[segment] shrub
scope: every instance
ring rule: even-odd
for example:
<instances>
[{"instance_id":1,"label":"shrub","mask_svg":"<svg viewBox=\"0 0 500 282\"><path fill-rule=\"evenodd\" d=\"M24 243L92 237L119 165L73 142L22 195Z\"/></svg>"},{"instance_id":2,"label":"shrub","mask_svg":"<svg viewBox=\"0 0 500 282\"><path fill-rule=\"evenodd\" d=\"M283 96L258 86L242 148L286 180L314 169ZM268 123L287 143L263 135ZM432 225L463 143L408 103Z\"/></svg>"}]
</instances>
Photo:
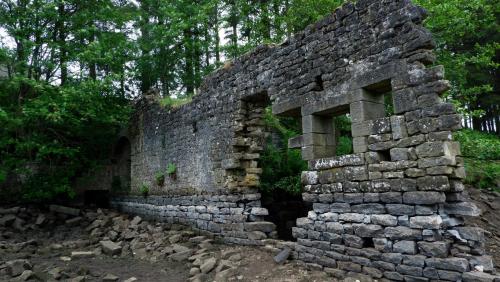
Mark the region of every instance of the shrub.
<instances>
[{"instance_id":1,"label":"shrub","mask_svg":"<svg viewBox=\"0 0 500 282\"><path fill-rule=\"evenodd\" d=\"M500 190L500 138L495 135L467 129L454 133L455 140L460 141L462 154L464 158L467 176L464 182L479 188Z\"/></svg>"},{"instance_id":2,"label":"shrub","mask_svg":"<svg viewBox=\"0 0 500 282\"><path fill-rule=\"evenodd\" d=\"M295 195L299 195L302 189L300 179L301 172L307 169L307 163L301 157L300 149L287 149L288 139L299 134L301 125L298 120L290 118L278 118L272 115L270 108L266 108L264 119L266 126L280 135L280 146L273 144L271 137L267 141L267 145L260 159L260 165L263 170L259 188L262 193L270 194L276 191L283 191L289 194Z\"/></svg>"},{"instance_id":3,"label":"shrub","mask_svg":"<svg viewBox=\"0 0 500 282\"><path fill-rule=\"evenodd\" d=\"M164 183L165 178L164 173L160 172L157 172L155 175L155 179L156 183L158 186L162 186Z\"/></svg>"},{"instance_id":4,"label":"shrub","mask_svg":"<svg viewBox=\"0 0 500 282\"><path fill-rule=\"evenodd\" d=\"M176 165L172 163L169 163L167 166L167 167L166 171L168 175L172 175L176 173L176 169L177 169Z\"/></svg>"},{"instance_id":5,"label":"shrub","mask_svg":"<svg viewBox=\"0 0 500 282\"><path fill-rule=\"evenodd\" d=\"M496 190L500 190L500 161L488 161L478 160L470 158L465 158L465 166L467 175L464 182L473 186L477 188L486 189Z\"/></svg>"},{"instance_id":6,"label":"shrub","mask_svg":"<svg viewBox=\"0 0 500 282\"><path fill-rule=\"evenodd\" d=\"M149 193L150 190L148 185L144 183L143 183L140 189L140 193L145 197L147 197Z\"/></svg>"},{"instance_id":7,"label":"shrub","mask_svg":"<svg viewBox=\"0 0 500 282\"><path fill-rule=\"evenodd\" d=\"M495 135L472 130L468 129L464 129L455 133L454 136L455 140L460 141L461 145L462 155L469 158L484 160L500 160L500 138Z\"/></svg>"}]
</instances>

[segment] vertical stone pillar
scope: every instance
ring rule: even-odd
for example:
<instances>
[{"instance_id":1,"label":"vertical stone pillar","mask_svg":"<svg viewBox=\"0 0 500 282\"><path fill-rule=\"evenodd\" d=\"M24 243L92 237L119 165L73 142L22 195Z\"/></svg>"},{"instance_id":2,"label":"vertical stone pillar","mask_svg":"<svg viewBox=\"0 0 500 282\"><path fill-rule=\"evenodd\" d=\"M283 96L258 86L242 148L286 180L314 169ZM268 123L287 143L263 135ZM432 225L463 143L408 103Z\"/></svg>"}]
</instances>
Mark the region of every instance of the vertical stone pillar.
<instances>
[{"instance_id":1,"label":"vertical stone pillar","mask_svg":"<svg viewBox=\"0 0 500 282\"><path fill-rule=\"evenodd\" d=\"M324 157L335 156L335 125L334 127L333 117L313 115L307 115L302 117L302 129L303 133L302 138L302 158L306 160L310 160Z\"/></svg>"}]
</instances>

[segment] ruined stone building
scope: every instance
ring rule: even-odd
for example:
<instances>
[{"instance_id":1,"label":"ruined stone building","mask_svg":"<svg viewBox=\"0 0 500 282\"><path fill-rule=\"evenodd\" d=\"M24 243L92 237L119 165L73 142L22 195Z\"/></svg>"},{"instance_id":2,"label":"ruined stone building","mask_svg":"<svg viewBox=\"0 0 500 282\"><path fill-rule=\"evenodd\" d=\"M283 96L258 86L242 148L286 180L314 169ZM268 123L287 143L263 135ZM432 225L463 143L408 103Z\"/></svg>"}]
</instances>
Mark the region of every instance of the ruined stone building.
<instances>
[{"instance_id":1,"label":"ruined stone building","mask_svg":"<svg viewBox=\"0 0 500 282\"><path fill-rule=\"evenodd\" d=\"M479 216L479 209L464 200L462 179L465 175L459 144L452 139L452 132L461 128L461 121L452 104L444 102L441 96L449 87L443 67L434 65L433 36L421 25L427 13L407 0L358 0L356 4L347 3L327 17L279 45L261 46L207 77L192 102L175 109L164 109L148 96L138 101L130 127L119 140L115 150L113 170L106 181L131 187L131 194L112 197L112 205L124 211L164 221L185 224L228 243L252 245L264 245L266 239L276 237L275 225L265 220L269 212L261 206L259 190L259 153L263 150L265 131L262 120L264 108L271 106L274 115L295 117L301 120L303 134L288 141L290 147L301 148L302 157L308 161L309 169L302 174L303 200L313 204L307 216L297 219L292 233L297 242L290 242L294 259L319 265L337 276L362 274L394 281L427 281L434 280L494 281L492 259L485 254L483 229L464 226L463 216ZM352 119L353 155L337 156L333 117L348 113ZM169 165L175 165L175 172L160 180L154 175L165 170ZM385 110L388 92L392 95L393 114L388 117ZM140 195L145 186L150 191L147 197Z\"/></svg>"}]
</instances>

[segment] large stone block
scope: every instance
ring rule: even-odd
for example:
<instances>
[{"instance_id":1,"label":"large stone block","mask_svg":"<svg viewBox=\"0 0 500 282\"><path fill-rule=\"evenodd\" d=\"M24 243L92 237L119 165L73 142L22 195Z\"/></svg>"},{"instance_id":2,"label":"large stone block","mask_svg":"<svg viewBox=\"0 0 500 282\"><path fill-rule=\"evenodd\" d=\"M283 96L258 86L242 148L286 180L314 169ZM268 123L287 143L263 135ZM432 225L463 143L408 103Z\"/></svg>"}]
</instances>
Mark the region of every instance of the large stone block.
<instances>
[{"instance_id":1,"label":"large stone block","mask_svg":"<svg viewBox=\"0 0 500 282\"><path fill-rule=\"evenodd\" d=\"M434 204L443 203L446 201L446 197L444 193L442 192L422 191L419 191L415 192L407 192L403 193L403 203L408 204L414 204L427 205Z\"/></svg>"}]
</instances>

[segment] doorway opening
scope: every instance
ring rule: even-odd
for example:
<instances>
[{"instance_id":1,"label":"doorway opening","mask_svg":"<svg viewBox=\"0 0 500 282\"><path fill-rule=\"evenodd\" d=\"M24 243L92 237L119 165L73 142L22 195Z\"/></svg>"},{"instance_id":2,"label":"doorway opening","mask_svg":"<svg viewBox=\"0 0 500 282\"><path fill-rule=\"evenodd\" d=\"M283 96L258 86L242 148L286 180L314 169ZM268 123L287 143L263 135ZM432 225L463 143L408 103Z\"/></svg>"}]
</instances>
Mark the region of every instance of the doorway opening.
<instances>
[{"instance_id":1,"label":"doorway opening","mask_svg":"<svg viewBox=\"0 0 500 282\"><path fill-rule=\"evenodd\" d=\"M114 149L113 156L111 160L113 166L112 171L112 176L111 185L110 189L112 193L117 194L125 194L131 191L131 144L129 140L125 137L121 137L118 141Z\"/></svg>"},{"instance_id":2,"label":"doorway opening","mask_svg":"<svg viewBox=\"0 0 500 282\"><path fill-rule=\"evenodd\" d=\"M262 206L268 209L270 215L265 219L274 223L277 228L278 238L284 240L295 240L292 235L292 227L296 226L296 222L297 218L305 217L312 208L311 204L303 201L302 196L302 187L300 179L301 172L307 169L307 162L302 159L300 148L294 149L288 147L288 140L291 138L301 134L302 130L301 125L301 119L297 117L278 117L273 115L270 105L266 104L263 110L263 127L266 134L266 138L263 147L263 151L259 160L259 165L262 169L259 189L262 196Z\"/></svg>"}]
</instances>

